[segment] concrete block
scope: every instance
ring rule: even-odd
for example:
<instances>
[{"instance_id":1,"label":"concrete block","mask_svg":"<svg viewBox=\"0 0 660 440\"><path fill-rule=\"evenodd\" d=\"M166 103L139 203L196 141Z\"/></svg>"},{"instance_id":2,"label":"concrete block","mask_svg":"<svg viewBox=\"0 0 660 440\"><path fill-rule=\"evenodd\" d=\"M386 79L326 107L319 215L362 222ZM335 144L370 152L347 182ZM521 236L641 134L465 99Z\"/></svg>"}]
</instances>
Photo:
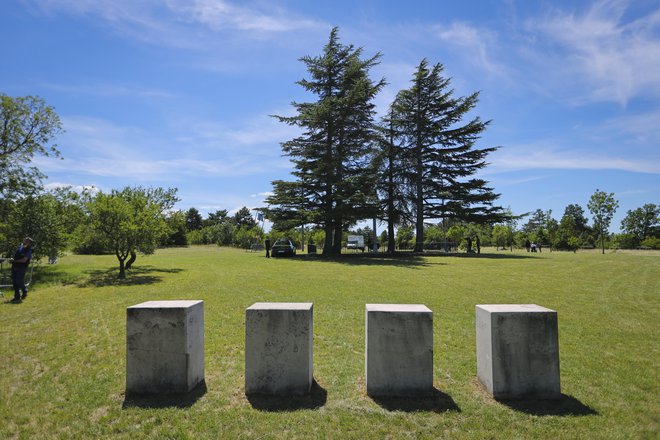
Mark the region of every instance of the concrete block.
<instances>
[{"instance_id":1,"label":"concrete block","mask_svg":"<svg viewBox=\"0 0 660 440\"><path fill-rule=\"evenodd\" d=\"M204 309L202 300L186 301L150 301L135 305L127 308L126 338L126 394L160 394L189 392L204 380Z\"/></svg>"},{"instance_id":2,"label":"concrete block","mask_svg":"<svg viewBox=\"0 0 660 440\"><path fill-rule=\"evenodd\" d=\"M496 399L551 399L560 397L560 379L557 312L534 304L521 304L515 305L500 304L496 305L476 305L477 374L480 381Z\"/></svg>"},{"instance_id":3,"label":"concrete block","mask_svg":"<svg viewBox=\"0 0 660 440\"><path fill-rule=\"evenodd\" d=\"M313 378L313 303L256 303L246 309L245 372L245 394L288 395L302 395L310 392Z\"/></svg>"},{"instance_id":4,"label":"concrete block","mask_svg":"<svg viewBox=\"0 0 660 440\"><path fill-rule=\"evenodd\" d=\"M433 390L433 312L424 305L408 304L367 304L365 318L365 369L367 393L372 396L410 396L430 394Z\"/></svg>"}]
</instances>

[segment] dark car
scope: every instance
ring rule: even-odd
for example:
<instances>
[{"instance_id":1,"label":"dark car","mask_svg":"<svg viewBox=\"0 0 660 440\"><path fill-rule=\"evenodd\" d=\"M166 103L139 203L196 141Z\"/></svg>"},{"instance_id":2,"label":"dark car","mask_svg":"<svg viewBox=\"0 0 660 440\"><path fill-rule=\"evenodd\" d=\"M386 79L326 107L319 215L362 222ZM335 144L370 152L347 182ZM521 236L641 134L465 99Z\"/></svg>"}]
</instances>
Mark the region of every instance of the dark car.
<instances>
[{"instance_id":1,"label":"dark car","mask_svg":"<svg viewBox=\"0 0 660 440\"><path fill-rule=\"evenodd\" d=\"M279 257L294 256L296 253L296 248L293 244L289 239L278 239L272 247L271 250L271 255L274 257Z\"/></svg>"}]
</instances>

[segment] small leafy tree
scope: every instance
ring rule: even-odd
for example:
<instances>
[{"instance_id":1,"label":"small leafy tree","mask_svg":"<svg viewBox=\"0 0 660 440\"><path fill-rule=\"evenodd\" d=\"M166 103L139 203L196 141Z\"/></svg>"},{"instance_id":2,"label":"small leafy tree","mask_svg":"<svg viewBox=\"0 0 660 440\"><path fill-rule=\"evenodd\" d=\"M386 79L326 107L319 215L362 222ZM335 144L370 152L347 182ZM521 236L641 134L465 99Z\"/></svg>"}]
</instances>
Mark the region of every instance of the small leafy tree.
<instances>
[{"instance_id":1,"label":"small leafy tree","mask_svg":"<svg viewBox=\"0 0 660 440\"><path fill-rule=\"evenodd\" d=\"M96 232L104 246L112 250L115 254L119 263L119 278L126 278L126 264L135 260L137 252L152 254L160 242L170 231L166 219L166 213L178 200L176 196L176 189L165 190L160 188L127 187L120 191L114 190L107 194L100 191L88 201L87 206L91 228ZM129 255L132 260L127 261Z\"/></svg>"},{"instance_id":2,"label":"small leafy tree","mask_svg":"<svg viewBox=\"0 0 660 440\"><path fill-rule=\"evenodd\" d=\"M605 237L614 214L619 205L618 202L614 198L614 193L608 193L598 190L592 195L588 204L588 208L593 216L594 224L594 229L598 234L600 238L603 255L605 252Z\"/></svg>"}]
</instances>

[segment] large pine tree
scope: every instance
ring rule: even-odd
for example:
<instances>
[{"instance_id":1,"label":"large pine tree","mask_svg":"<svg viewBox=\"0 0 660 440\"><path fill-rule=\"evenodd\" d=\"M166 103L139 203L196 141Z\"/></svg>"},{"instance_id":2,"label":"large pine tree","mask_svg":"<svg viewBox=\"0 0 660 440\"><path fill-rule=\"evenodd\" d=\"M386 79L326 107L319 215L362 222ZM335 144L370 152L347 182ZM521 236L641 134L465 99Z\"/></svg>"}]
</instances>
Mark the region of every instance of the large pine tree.
<instances>
[{"instance_id":1,"label":"large pine tree","mask_svg":"<svg viewBox=\"0 0 660 440\"><path fill-rule=\"evenodd\" d=\"M374 83L369 77L369 69L378 63L381 54L362 60L362 49L339 43L337 28L333 28L322 54L316 57L302 57L311 78L298 81L299 85L318 97L316 102L293 103L297 115L289 117L276 116L280 121L301 128L303 132L300 136L282 144L283 151L294 164L294 181L274 181L274 195L266 199L269 205L268 216L277 223L293 225L304 223L312 223L324 227L325 233L324 254L340 252L342 232L345 227L359 220L373 215L375 206L373 199L375 174L370 172L372 143L374 138L374 106L372 100L384 84L383 80Z\"/></svg>"},{"instance_id":2,"label":"large pine tree","mask_svg":"<svg viewBox=\"0 0 660 440\"><path fill-rule=\"evenodd\" d=\"M465 97L454 97L449 78L442 77L443 67L440 63L430 68L425 58L420 63L414 75L411 87L399 92L392 106L393 122L402 139L406 164L405 177L412 189L410 202L415 216L416 239L415 252L423 251L424 233L424 223L425 219L453 218L476 222L496 221L502 219L501 208L492 205L499 195L494 193L485 180L473 177L476 172L486 166L485 157L497 148L476 148L475 144L490 121L482 121L478 116L465 123L461 121L478 103L478 92Z\"/></svg>"}]
</instances>

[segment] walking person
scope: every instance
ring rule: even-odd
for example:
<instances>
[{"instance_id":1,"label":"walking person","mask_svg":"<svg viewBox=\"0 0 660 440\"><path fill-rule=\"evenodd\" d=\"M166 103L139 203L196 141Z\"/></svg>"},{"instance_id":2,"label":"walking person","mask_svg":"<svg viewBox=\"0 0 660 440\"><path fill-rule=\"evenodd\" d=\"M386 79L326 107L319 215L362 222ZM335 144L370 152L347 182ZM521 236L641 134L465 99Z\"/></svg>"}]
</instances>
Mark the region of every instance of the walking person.
<instances>
[{"instance_id":1,"label":"walking person","mask_svg":"<svg viewBox=\"0 0 660 440\"><path fill-rule=\"evenodd\" d=\"M31 259L32 257L32 247L34 242L31 238L26 237L16 250L14 257L10 260L12 264L11 274L14 293L14 298L11 302L18 303L27 298L27 289L25 285L25 275Z\"/></svg>"},{"instance_id":2,"label":"walking person","mask_svg":"<svg viewBox=\"0 0 660 440\"><path fill-rule=\"evenodd\" d=\"M270 239L267 238L265 241L266 257L266 258L270 258L270 254L271 244Z\"/></svg>"}]
</instances>

